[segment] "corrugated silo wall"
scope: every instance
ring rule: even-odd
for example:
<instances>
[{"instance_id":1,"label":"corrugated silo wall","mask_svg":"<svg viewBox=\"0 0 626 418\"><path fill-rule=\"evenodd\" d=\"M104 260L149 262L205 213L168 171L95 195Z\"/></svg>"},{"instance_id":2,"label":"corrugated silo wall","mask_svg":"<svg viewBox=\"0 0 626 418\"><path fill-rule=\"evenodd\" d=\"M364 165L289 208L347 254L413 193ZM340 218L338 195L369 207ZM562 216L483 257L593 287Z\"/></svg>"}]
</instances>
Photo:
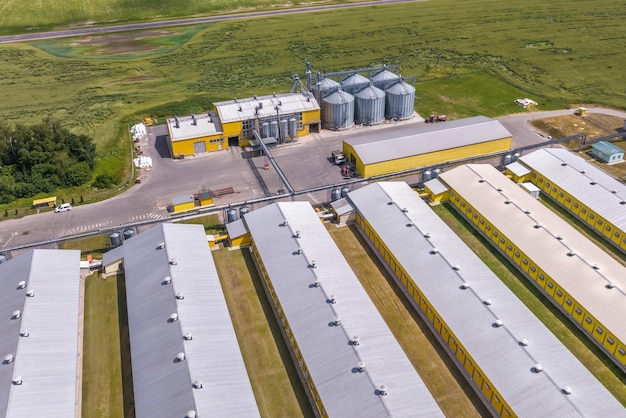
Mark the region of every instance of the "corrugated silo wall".
<instances>
[{"instance_id":1,"label":"corrugated silo wall","mask_svg":"<svg viewBox=\"0 0 626 418\"><path fill-rule=\"evenodd\" d=\"M386 95L385 117L389 119L407 119L413 116L414 110L415 92L407 92L404 94L396 94L388 91Z\"/></svg>"},{"instance_id":2,"label":"corrugated silo wall","mask_svg":"<svg viewBox=\"0 0 626 418\"><path fill-rule=\"evenodd\" d=\"M357 124L370 125L380 124L385 118L385 96L384 93L378 97L373 97L363 98L358 95L355 98L355 121Z\"/></svg>"},{"instance_id":3,"label":"corrugated silo wall","mask_svg":"<svg viewBox=\"0 0 626 418\"><path fill-rule=\"evenodd\" d=\"M322 106L322 118L324 129L337 130L346 129L354 125L354 100L343 103L334 103L323 101Z\"/></svg>"}]
</instances>

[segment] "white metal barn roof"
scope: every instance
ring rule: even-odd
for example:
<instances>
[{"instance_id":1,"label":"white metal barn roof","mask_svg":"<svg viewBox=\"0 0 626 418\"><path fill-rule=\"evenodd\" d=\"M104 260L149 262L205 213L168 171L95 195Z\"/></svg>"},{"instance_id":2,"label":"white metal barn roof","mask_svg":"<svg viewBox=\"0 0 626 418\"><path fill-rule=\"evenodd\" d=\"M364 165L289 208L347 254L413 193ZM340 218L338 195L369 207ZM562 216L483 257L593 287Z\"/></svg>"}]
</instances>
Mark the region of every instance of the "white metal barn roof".
<instances>
[{"instance_id":1,"label":"white metal barn roof","mask_svg":"<svg viewBox=\"0 0 626 418\"><path fill-rule=\"evenodd\" d=\"M123 256L125 274L136 417L185 417L188 411L194 411L200 416L239 417L260 416L257 407L204 230L201 225L163 224L125 241L122 247L104 255L103 265L109 265ZM202 381L202 388L193 388L196 380ZM177 360L178 353L185 353L184 361Z\"/></svg>"},{"instance_id":2,"label":"white metal barn roof","mask_svg":"<svg viewBox=\"0 0 626 418\"><path fill-rule=\"evenodd\" d=\"M553 148L544 148L531 153L520 158L523 163L544 176L602 217L623 231L626 231L626 206L620 202L626 202L626 186L597 167L565 149Z\"/></svg>"},{"instance_id":3,"label":"white metal barn roof","mask_svg":"<svg viewBox=\"0 0 626 418\"><path fill-rule=\"evenodd\" d=\"M380 131L360 132L343 140L353 147L364 164L371 164L465 146L511 137L511 133L498 121L482 116L468 118L408 128L407 135L390 137L388 132Z\"/></svg>"},{"instance_id":4,"label":"white metal barn roof","mask_svg":"<svg viewBox=\"0 0 626 418\"><path fill-rule=\"evenodd\" d=\"M288 115L301 112L320 109L319 105L312 94L307 92L300 93L287 93L264 96L214 103L220 119L222 123L250 120L258 118L268 118L285 115Z\"/></svg>"},{"instance_id":5,"label":"white metal barn roof","mask_svg":"<svg viewBox=\"0 0 626 418\"><path fill-rule=\"evenodd\" d=\"M196 138L209 136L222 133L222 126L217 116L206 113L205 114L193 115L181 117L168 118L167 121L168 126L171 136L170 140L173 142Z\"/></svg>"},{"instance_id":6,"label":"white metal barn roof","mask_svg":"<svg viewBox=\"0 0 626 418\"><path fill-rule=\"evenodd\" d=\"M577 301L621 341L626 341L626 268L615 260L553 212L524 191L490 165L478 164L471 164L459 167L443 173L439 177L444 181L506 236L539 267ZM610 283L616 287L610 289L605 286Z\"/></svg>"},{"instance_id":7,"label":"white metal barn roof","mask_svg":"<svg viewBox=\"0 0 626 418\"><path fill-rule=\"evenodd\" d=\"M624 408L499 279L415 193L405 182L390 182L373 184L349 193L348 197L380 237L393 255L409 274L453 333L518 416L523 417L580 417L584 416L611 417L623 416ZM532 367L539 362L544 368L544 373L532 373ZM560 390L568 385L573 393L565 395ZM503 327L492 326L497 319L503 321ZM529 344L524 347L518 343L525 338ZM463 283L470 284L467 289L460 288Z\"/></svg>"},{"instance_id":8,"label":"white metal barn roof","mask_svg":"<svg viewBox=\"0 0 626 418\"><path fill-rule=\"evenodd\" d=\"M79 417L81 412L75 407L81 395L77 390L77 365L80 360L78 343L80 300L80 250L50 250L36 249L0 264L0 355L4 361L0 366L0 416L9 418L38 416L55 417ZM11 383L16 376L21 376L22 384L18 385ZM13 355L13 361L7 361L6 355Z\"/></svg>"},{"instance_id":9,"label":"white metal barn roof","mask_svg":"<svg viewBox=\"0 0 626 418\"><path fill-rule=\"evenodd\" d=\"M246 214L244 218L279 301L328 416L335 417L430 417L443 416L441 411L337 247L308 202L289 202L273 204ZM387 396L380 396L377 392L382 385L387 385ZM365 362L365 370L362 374L356 370L360 361ZM354 336L359 336L360 344L356 346L350 343ZM336 316L341 317L339 326L332 325ZM320 282L319 288L314 286L316 279ZM334 294L336 304L330 303Z\"/></svg>"}]
</instances>

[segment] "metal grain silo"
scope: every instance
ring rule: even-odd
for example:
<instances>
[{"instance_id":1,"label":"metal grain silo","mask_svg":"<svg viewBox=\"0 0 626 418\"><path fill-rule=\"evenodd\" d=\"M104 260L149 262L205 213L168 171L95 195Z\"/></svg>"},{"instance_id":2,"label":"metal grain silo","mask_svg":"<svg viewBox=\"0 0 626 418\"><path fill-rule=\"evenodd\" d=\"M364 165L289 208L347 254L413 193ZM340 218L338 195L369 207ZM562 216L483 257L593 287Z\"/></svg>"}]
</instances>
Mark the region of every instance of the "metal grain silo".
<instances>
[{"instance_id":1,"label":"metal grain silo","mask_svg":"<svg viewBox=\"0 0 626 418\"><path fill-rule=\"evenodd\" d=\"M356 73L347 77L341 81L341 86L343 90L351 94L354 94L365 87L369 86L371 80L357 73Z\"/></svg>"},{"instance_id":2,"label":"metal grain silo","mask_svg":"<svg viewBox=\"0 0 626 418\"><path fill-rule=\"evenodd\" d=\"M380 124L385 118L385 92L371 85L355 93L355 121L357 124L370 125Z\"/></svg>"},{"instance_id":3,"label":"metal grain silo","mask_svg":"<svg viewBox=\"0 0 626 418\"><path fill-rule=\"evenodd\" d=\"M370 79L373 85L378 88L384 91L391 86L399 81L400 81L400 76L396 74L385 69L371 76Z\"/></svg>"},{"instance_id":4,"label":"metal grain silo","mask_svg":"<svg viewBox=\"0 0 626 418\"><path fill-rule=\"evenodd\" d=\"M295 118L290 118L288 121L288 126L289 136L293 139L295 139L297 135L297 122Z\"/></svg>"},{"instance_id":5,"label":"metal grain silo","mask_svg":"<svg viewBox=\"0 0 626 418\"><path fill-rule=\"evenodd\" d=\"M269 123L267 122L263 122L261 125L261 136L264 138L266 138L270 136L269 125Z\"/></svg>"},{"instance_id":6,"label":"metal grain silo","mask_svg":"<svg viewBox=\"0 0 626 418\"><path fill-rule=\"evenodd\" d=\"M354 123L354 96L342 90L338 90L324 97L322 104L322 123L324 128L334 130L339 130L351 127Z\"/></svg>"},{"instance_id":7,"label":"metal grain silo","mask_svg":"<svg viewBox=\"0 0 626 418\"><path fill-rule=\"evenodd\" d=\"M389 87L386 91L385 117L389 119L397 119L399 120L411 118L414 114L415 88L403 81L401 81Z\"/></svg>"},{"instance_id":8,"label":"metal grain silo","mask_svg":"<svg viewBox=\"0 0 626 418\"><path fill-rule=\"evenodd\" d=\"M322 103L321 102L324 96L340 88L340 83L332 79L328 78L323 78L312 86L311 85L311 90L318 103Z\"/></svg>"},{"instance_id":9,"label":"metal grain silo","mask_svg":"<svg viewBox=\"0 0 626 418\"><path fill-rule=\"evenodd\" d=\"M279 133L278 122L275 120L270 122L270 136L273 137L278 140L279 138Z\"/></svg>"},{"instance_id":10,"label":"metal grain silo","mask_svg":"<svg viewBox=\"0 0 626 418\"><path fill-rule=\"evenodd\" d=\"M288 131L288 120L286 119L281 119L280 122L280 141L283 142L287 139Z\"/></svg>"}]
</instances>

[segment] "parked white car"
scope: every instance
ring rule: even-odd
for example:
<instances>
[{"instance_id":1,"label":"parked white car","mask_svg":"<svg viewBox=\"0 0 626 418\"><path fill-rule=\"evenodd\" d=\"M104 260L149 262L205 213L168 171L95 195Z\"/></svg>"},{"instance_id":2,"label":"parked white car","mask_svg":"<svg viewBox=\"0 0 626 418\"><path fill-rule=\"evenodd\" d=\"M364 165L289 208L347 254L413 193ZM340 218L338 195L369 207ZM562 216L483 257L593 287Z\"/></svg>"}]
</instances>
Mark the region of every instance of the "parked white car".
<instances>
[{"instance_id":1,"label":"parked white car","mask_svg":"<svg viewBox=\"0 0 626 418\"><path fill-rule=\"evenodd\" d=\"M67 203L65 203L60 205L55 208L55 213L63 212L72 210L71 209L71 204Z\"/></svg>"}]
</instances>

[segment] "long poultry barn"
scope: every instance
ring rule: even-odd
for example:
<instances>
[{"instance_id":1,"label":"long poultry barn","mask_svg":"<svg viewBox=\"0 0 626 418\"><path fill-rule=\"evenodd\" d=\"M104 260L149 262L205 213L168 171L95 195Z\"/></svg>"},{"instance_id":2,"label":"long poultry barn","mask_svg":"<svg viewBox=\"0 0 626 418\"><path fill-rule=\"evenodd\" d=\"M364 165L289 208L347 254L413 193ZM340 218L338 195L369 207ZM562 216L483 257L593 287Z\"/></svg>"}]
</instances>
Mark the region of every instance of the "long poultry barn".
<instances>
[{"instance_id":1,"label":"long poultry barn","mask_svg":"<svg viewBox=\"0 0 626 418\"><path fill-rule=\"evenodd\" d=\"M472 226L484 236L493 247L503 255L552 302L563 312L622 369L626 369L626 268L557 215L492 166L484 164L462 165L438 176L449 188L449 199L455 209L470 222Z\"/></svg>"},{"instance_id":2,"label":"long poultry barn","mask_svg":"<svg viewBox=\"0 0 626 418\"><path fill-rule=\"evenodd\" d=\"M355 165L356 171L362 178L398 172L419 167L425 167L476 156L484 156L510 150L512 143L512 135L500 122L483 116L477 116L464 119L427 125L410 125L389 131L380 130L367 133L361 132L347 137L343 142L343 151L349 161Z\"/></svg>"},{"instance_id":3,"label":"long poultry barn","mask_svg":"<svg viewBox=\"0 0 626 418\"><path fill-rule=\"evenodd\" d=\"M623 416L624 408L606 389L429 207L405 182L375 183L349 193L347 197L356 209L356 221L359 229L403 290L407 298L428 325L464 376L496 417L585 417L589 416L616 417Z\"/></svg>"}]
</instances>

